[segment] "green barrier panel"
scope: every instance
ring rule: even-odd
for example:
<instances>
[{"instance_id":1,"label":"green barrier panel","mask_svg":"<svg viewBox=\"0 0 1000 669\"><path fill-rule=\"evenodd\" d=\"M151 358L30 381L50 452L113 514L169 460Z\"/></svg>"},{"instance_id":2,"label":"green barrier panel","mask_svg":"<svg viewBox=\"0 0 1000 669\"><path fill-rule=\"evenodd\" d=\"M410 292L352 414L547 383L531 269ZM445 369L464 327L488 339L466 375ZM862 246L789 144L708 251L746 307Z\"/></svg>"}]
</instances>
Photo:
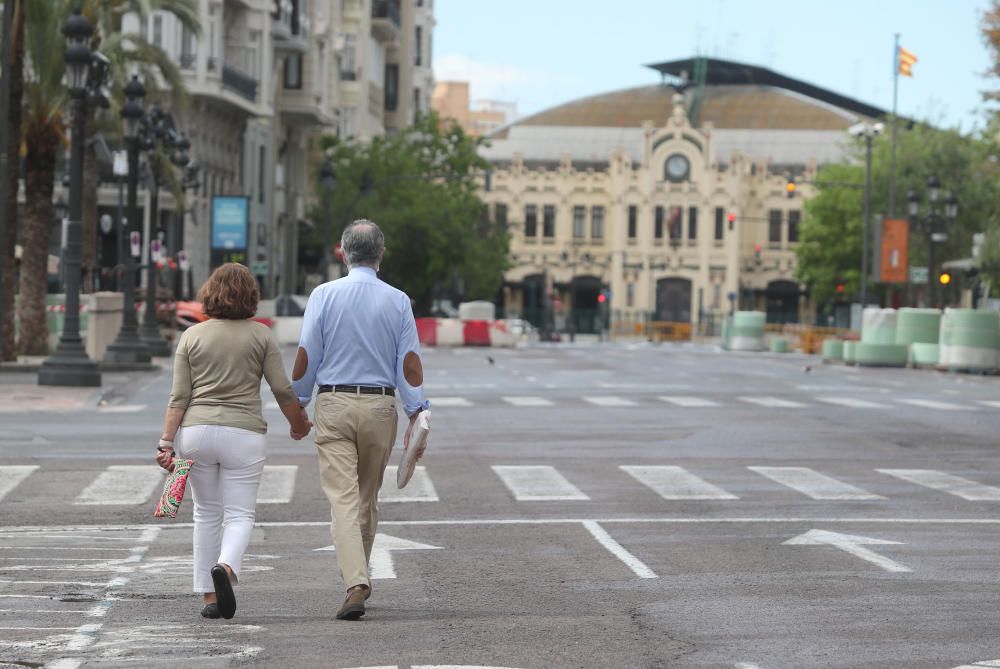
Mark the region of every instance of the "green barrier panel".
<instances>
[{"instance_id":1,"label":"green barrier panel","mask_svg":"<svg viewBox=\"0 0 1000 669\"><path fill-rule=\"evenodd\" d=\"M863 366L886 366L903 367L907 364L909 349L906 345L888 344L876 344L860 342L855 346L854 355L856 363Z\"/></svg>"},{"instance_id":2,"label":"green barrier panel","mask_svg":"<svg viewBox=\"0 0 1000 669\"><path fill-rule=\"evenodd\" d=\"M907 345L917 343L938 344L941 329L942 311L934 309L902 308L898 312L895 343Z\"/></svg>"},{"instance_id":3,"label":"green barrier panel","mask_svg":"<svg viewBox=\"0 0 1000 669\"><path fill-rule=\"evenodd\" d=\"M910 346L910 363L915 366L921 367L928 366L932 367L937 365L939 361L940 348L938 344L913 342Z\"/></svg>"},{"instance_id":4,"label":"green barrier panel","mask_svg":"<svg viewBox=\"0 0 1000 669\"><path fill-rule=\"evenodd\" d=\"M827 339L823 341L822 352L822 359L825 361L842 361L844 358L844 342L837 339Z\"/></svg>"},{"instance_id":5,"label":"green barrier panel","mask_svg":"<svg viewBox=\"0 0 1000 669\"><path fill-rule=\"evenodd\" d=\"M734 315L733 319L731 336L752 337L764 337L766 316L763 312L736 311Z\"/></svg>"},{"instance_id":6,"label":"green barrier panel","mask_svg":"<svg viewBox=\"0 0 1000 669\"><path fill-rule=\"evenodd\" d=\"M865 343L878 344L896 344L897 311L893 309L867 308L863 311L861 341Z\"/></svg>"},{"instance_id":7,"label":"green barrier panel","mask_svg":"<svg viewBox=\"0 0 1000 669\"><path fill-rule=\"evenodd\" d=\"M845 341L843 345L843 359L846 364L854 364L856 360L855 353L858 342L854 341Z\"/></svg>"},{"instance_id":8,"label":"green barrier panel","mask_svg":"<svg viewBox=\"0 0 1000 669\"><path fill-rule=\"evenodd\" d=\"M971 348L996 349L1000 346L1000 313L967 309L947 309L942 319L940 333L940 344L950 346L958 346Z\"/></svg>"},{"instance_id":9,"label":"green barrier panel","mask_svg":"<svg viewBox=\"0 0 1000 669\"><path fill-rule=\"evenodd\" d=\"M772 353L788 353L788 347L787 342L783 339L773 339L770 343L770 349Z\"/></svg>"}]
</instances>

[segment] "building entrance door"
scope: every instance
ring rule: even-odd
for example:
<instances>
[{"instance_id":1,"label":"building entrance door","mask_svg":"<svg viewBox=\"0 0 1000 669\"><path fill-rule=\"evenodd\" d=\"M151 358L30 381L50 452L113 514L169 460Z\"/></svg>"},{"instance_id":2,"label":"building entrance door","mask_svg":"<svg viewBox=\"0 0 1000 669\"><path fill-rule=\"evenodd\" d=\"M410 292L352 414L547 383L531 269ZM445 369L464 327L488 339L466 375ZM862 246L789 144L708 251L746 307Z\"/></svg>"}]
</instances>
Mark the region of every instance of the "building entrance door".
<instances>
[{"instance_id":1,"label":"building entrance door","mask_svg":"<svg viewBox=\"0 0 1000 669\"><path fill-rule=\"evenodd\" d=\"M692 282L688 279L679 278L666 278L657 280L655 320L663 322L691 323Z\"/></svg>"}]
</instances>

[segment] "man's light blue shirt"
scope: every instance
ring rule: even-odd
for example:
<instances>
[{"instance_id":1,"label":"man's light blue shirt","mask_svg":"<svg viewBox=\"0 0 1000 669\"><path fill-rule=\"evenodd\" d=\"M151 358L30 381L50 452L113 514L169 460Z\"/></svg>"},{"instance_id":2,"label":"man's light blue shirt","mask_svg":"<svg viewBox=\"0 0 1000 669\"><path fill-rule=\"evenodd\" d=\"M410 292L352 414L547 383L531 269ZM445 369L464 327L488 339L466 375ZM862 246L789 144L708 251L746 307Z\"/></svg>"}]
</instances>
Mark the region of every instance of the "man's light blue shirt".
<instances>
[{"instance_id":1,"label":"man's light blue shirt","mask_svg":"<svg viewBox=\"0 0 1000 669\"><path fill-rule=\"evenodd\" d=\"M360 385L396 388L408 417L430 404L424 399L423 386L412 387L404 377L403 365L405 356L412 351L420 356L419 340L410 301L406 294L378 279L374 268L355 267L344 277L317 287L310 296L305 311L299 346L307 353L308 363L305 375L291 383L303 407L311 400L314 385Z\"/></svg>"}]
</instances>

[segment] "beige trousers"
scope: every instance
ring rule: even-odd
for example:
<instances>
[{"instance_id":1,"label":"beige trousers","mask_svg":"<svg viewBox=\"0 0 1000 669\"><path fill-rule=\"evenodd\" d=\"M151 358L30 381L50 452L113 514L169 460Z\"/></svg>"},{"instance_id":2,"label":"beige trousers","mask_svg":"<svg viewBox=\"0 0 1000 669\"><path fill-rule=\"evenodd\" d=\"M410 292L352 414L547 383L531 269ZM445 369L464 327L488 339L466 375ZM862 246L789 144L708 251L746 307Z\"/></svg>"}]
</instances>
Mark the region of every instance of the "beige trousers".
<instances>
[{"instance_id":1,"label":"beige trousers","mask_svg":"<svg viewBox=\"0 0 1000 669\"><path fill-rule=\"evenodd\" d=\"M397 433L397 413L395 399L389 396L331 393L317 395L314 420L322 486L331 505L332 531L338 565L347 588L362 584L370 586L368 566L378 522L378 493L383 481L383 476Z\"/></svg>"}]
</instances>

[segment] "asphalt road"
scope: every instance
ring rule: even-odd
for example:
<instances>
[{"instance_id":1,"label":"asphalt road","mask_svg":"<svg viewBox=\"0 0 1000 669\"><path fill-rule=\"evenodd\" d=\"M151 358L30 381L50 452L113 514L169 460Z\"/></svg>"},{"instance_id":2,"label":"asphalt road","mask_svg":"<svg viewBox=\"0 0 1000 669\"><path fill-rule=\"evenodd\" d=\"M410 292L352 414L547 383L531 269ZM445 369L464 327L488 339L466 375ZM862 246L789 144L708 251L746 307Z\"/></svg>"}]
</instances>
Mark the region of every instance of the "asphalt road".
<instances>
[{"instance_id":1,"label":"asphalt road","mask_svg":"<svg viewBox=\"0 0 1000 669\"><path fill-rule=\"evenodd\" d=\"M154 520L150 510L163 478L151 462L171 374L108 375L102 392L32 388L30 377L0 376L0 666L223 667L247 664L271 667L740 667L987 667L1000 656L1000 536L999 379L928 372L822 366L813 357L723 353L706 346L602 344L426 351L425 366L433 408L431 446L416 479L403 492L387 481L373 566L374 594L364 621L346 624L332 617L342 598L329 532L329 509L321 491L312 443L291 441L276 406L264 407L272 428L255 534L238 591L239 611L232 621L204 621L190 589L191 504L172 522Z\"/></svg>"}]
</instances>

